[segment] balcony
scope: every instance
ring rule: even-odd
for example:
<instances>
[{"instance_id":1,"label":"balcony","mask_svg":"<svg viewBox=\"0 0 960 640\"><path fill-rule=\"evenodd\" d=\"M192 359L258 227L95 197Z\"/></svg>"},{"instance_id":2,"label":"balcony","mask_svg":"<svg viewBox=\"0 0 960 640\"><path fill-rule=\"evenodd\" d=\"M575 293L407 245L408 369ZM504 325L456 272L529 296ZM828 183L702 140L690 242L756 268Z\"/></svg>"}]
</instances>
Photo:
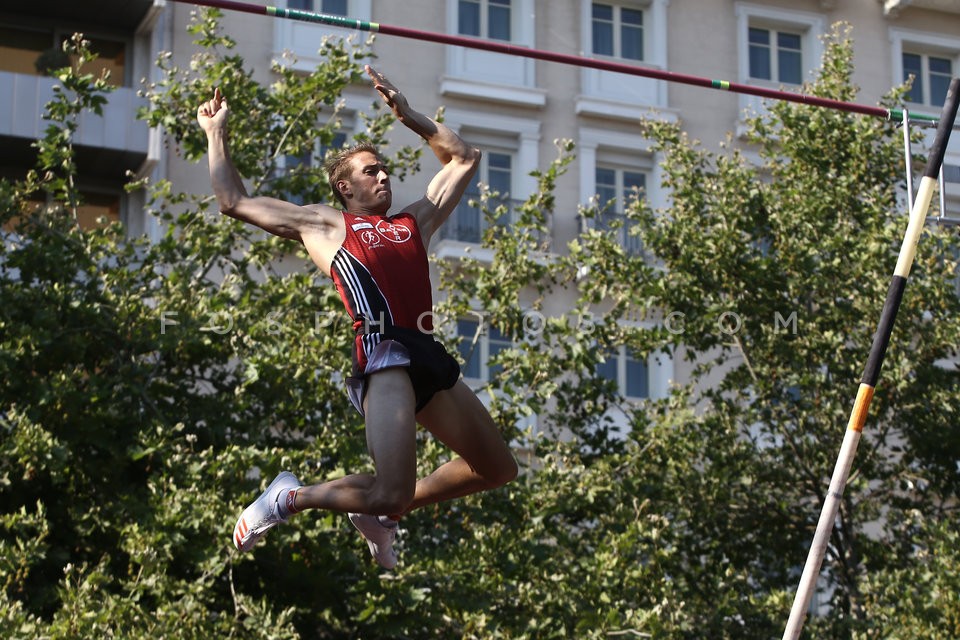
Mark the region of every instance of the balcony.
<instances>
[{"instance_id":1,"label":"balcony","mask_svg":"<svg viewBox=\"0 0 960 640\"><path fill-rule=\"evenodd\" d=\"M632 121L650 114L652 110L662 110L667 108L666 83L660 80L583 67L581 74L583 93L576 98L576 110L578 114L593 115ZM658 70L659 67L647 65Z\"/></svg>"},{"instance_id":2,"label":"balcony","mask_svg":"<svg viewBox=\"0 0 960 640\"><path fill-rule=\"evenodd\" d=\"M644 251L643 243L639 237L630 233L630 229L633 224L623 213L612 211L605 211L589 222L590 226L599 231L612 232L616 240L628 255L635 256L644 256Z\"/></svg>"},{"instance_id":3,"label":"balcony","mask_svg":"<svg viewBox=\"0 0 960 640\"><path fill-rule=\"evenodd\" d=\"M463 200L440 228L436 236L437 241L436 252L439 258L461 258L468 254L482 261L492 260L492 250L480 248L484 233L490 228L491 222L479 207L470 206L468 199L472 196L465 196ZM488 202L489 207L505 205L507 210L494 224L508 228L517 223L519 218L518 208L523 202L519 200L502 199ZM537 234L534 239L541 244L549 240L548 234Z\"/></svg>"},{"instance_id":4,"label":"balcony","mask_svg":"<svg viewBox=\"0 0 960 640\"><path fill-rule=\"evenodd\" d=\"M136 119L137 108L146 105L145 99L138 97L134 88L120 87L109 94L101 116L91 113L82 114L74 141L75 145L116 151L146 157L149 146L149 130L146 123ZM0 102L0 135L31 140L41 137L48 123L43 117L46 104L54 98L53 88L57 82L54 78L0 71L0 94L8 97Z\"/></svg>"},{"instance_id":5,"label":"balcony","mask_svg":"<svg viewBox=\"0 0 960 640\"><path fill-rule=\"evenodd\" d=\"M901 11L908 7L920 9L927 9L933 11L941 11L947 13L960 13L960 5L956 2L952 0L879 0L883 3L884 16L894 18L898 17Z\"/></svg>"},{"instance_id":6,"label":"balcony","mask_svg":"<svg viewBox=\"0 0 960 640\"><path fill-rule=\"evenodd\" d=\"M159 153L157 135L136 117L137 110L147 102L136 95L134 83L151 72L153 58L159 45L154 33L155 25L164 12L165 0L102 0L94 4L63 0L42 3L24 3L10 8L0 19L3 37L0 41L0 91L4 97L0 102L0 162L8 173L32 165L36 154L30 143L44 135L49 122L44 119L45 107L53 98L58 81L46 75L47 70L37 66L39 60L59 48L60 43L76 30L85 34L99 58L85 67L83 72L96 73L108 71L114 89L108 96L101 115L82 113L73 141L87 178L106 179L113 183L122 182L125 170L146 170L145 161ZM55 67L60 60L48 60L49 67Z\"/></svg>"},{"instance_id":7,"label":"balcony","mask_svg":"<svg viewBox=\"0 0 960 640\"><path fill-rule=\"evenodd\" d=\"M439 240L452 240L465 243L480 244L485 231L490 227L490 223L481 209L470 205L466 195L448 219L439 229ZM496 223L506 226L516 222L516 209L522 201L505 199L497 202L491 201L488 206L495 207L501 204L506 205L508 211Z\"/></svg>"},{"instance_id":8,"label":"balcony","mask_svg":"<svg viewBox=\"0 0 960 640\"><path fill-rule=\"evenodd\" d=\"M442 96L453 96L524 107L541 108L546 105L546 90L537 86L534 60L523 56L463 46L447 46L446 50L446 73L441 77L440 90ZM514 0L504 14L499 14L503 21L498 23L500 31L495 35L490 24L484 27L478 16L474 16L473 29L462 30L460 22L461 5L456 0L446 0L446 33L487 41L520 49L534 47L536 43L535 24L535 0Z\"/></svg>"}]
</instances>

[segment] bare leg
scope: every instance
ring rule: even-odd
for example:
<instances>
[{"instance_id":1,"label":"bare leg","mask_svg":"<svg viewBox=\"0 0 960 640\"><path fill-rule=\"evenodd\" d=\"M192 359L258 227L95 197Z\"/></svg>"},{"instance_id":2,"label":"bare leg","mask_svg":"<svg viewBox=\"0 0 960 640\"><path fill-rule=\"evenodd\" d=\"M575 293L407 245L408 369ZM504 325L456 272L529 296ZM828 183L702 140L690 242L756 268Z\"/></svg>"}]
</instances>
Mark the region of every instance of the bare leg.
<instances>
[{"instance_id":1,"label":"bare leg","mask_svg":"<svg viewBox=\"0 0 960 640\"><path fill-rule=\"evenodd\" d=\"M417 482L414 500L405 512L411 511L417 508L438 502L457 498L498 487L474 472L462 458L456 458L442 465L429 475L421 479Z\"/></svg>"},{"instance_id":2,"label":"bare leg","mask_svg":"<svg viewBox=\"0 0 960 640\"><path fill-rule=\"evenodd\" d=\"M437 394L417 416L418 421L436 437L460 456L444 464L417 483L414 498L405 512L416 508L502 486L515 478L518 470L516 461L485 408L470 388L461 380L451 389Z\"/></svg>"},{"instance_id":3,"label":"bare leg","mask_svg":"<svg viewBox=\"0 0 960 640\"><path fill-rule=\"evenodd\" d=\"M295 508L299 510L312 508L377 515L386 515L404 512L415 496L416 478L416 424L414 414L415 399L409 377L404 369L392 368L370 375L365 402L367 444L375 463L376 475L354 474L333 481L301 488L297 494Z\"/></svg>"},{"instance_id":4,"label":"bare leg","mask_svg":"<svg viewBox=\"0 0 960 640\"><path fill-rule=\"evenodd\" d=\"M297 495L296 506L298 510L314 508L379 515L401 515L416 508L502 486L516 477L517 464L486 409L467 385L460 380L452 389L438 393L416 417L431 433L460 456L442 465L432 473L414 484L416 463L414 418L406 416L404 407L413 407L412 392L406 372L401 369L390 369L371 376L367 396L377 400L368 402L366 409L368 446L376 464L377 475L356 474L321 484L303 487ZM410 395L410 403L403 403L403 394L395 393L405 386ZM403 488L414 486L410 499ZM392 494L395 498L386 500L379 498L384 494ZM399 376L385 376L390 373L403 374Z\"/></svg>"}]
</instances>

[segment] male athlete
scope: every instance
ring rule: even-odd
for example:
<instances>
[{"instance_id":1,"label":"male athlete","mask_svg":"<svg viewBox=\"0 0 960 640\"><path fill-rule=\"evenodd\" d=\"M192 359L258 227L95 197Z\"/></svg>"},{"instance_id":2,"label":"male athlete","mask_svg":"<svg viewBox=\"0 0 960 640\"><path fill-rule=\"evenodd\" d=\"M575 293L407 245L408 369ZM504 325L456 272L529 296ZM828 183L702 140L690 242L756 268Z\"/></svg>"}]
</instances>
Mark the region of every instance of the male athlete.
<instances>
[{"instance_id":1,"label":"male athlete","mask_svg":"<svg viewBox=\"0 0 960 640\"><path fill-rule=\"evenodd\" d=\"M302 206L267 197L249 196L230 158L227 137L228 102L219 92L198 107L197 120L207 135L211 182L222 213L303 244L318 268L333 280L354 323L353 374L348 383L349 397L365 419L367 445L374 462L375 474L355 474L322 484L302 485L292 473L282 471L253 504L244 509L234 529L233 542L243 552L273 527L306 508L345 512L366 540L376 562L390 570L398 563L393 546L399 517L418 507L502 486L516 477L517 463L482 403L461 379L458 363L431 335L432 296L426 251L430 238L454 210L476 170L481 154L446 126L412 109L397 88L369 65L365 68L380 95L402 124L425 140L443 166L430 182L423 197L389 216L393 196L387 168L376 149L366 144L345 150L326 165L331 186L344 210L321 204ZM416 478L416 427L417 422L459 455L422 479Z\"/></svg>"}]
</instances>

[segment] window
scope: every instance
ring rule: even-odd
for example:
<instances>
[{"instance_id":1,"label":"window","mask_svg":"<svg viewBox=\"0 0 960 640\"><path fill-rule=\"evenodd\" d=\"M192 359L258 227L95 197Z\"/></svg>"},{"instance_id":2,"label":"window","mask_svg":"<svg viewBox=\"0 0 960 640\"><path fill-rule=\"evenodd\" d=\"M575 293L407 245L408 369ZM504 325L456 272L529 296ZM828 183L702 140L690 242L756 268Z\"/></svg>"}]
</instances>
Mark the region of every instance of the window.
<instances>
[{"instance_id":1,"label":"window","mask_svg":"<svg viewBox=\"0 0 960 640\"><path fill-rule=\"evenodd\" d=\"M458 350L462 363L462 370L464 378L482 381L495 381L502 372L502 366L498 364L491 364L490 361L503 351L512 347L512 341L497 329L477 319L461 319L457 321Z\"/></svg>"},{"instance_id":2,"label":"window","mask_svg":"<svg viewBox=\"0 0 960 640\"><path fill-rule=\"evenodd\" d=\"M36 63L43 52L53 46L53 34L10 27L0 27L0 70L23 74L35 75L39 73Z\"/></svg>"},{"instance_id":3,"label":"window","mask_svg":"<svg viewBox=\"0 0 960 640\"><path fill-rule=\"evenodd\" d=\"M826 19L822 14L736 1L735 12L737 20L737 50L738 78L745 83L771 87L780 85L796 89L809 77L821 60L824 49L823 39L827 25ZM746 132L745 117L760 116L768 113L769 101L762 97L741 93L738 98L740 116L733 127L739 137Z\"/></svg>"},{"instance_id":4,"label":"window","mask_svg":"<svg viewBox=\"0 0 960 640\"><path fill-rule=\"evenodd\" d=\"M77 210L77 216L78 224L83 228L92 229L102 225L120 221L121 217L121 196L116 193L90 192L81 192L82 201Z\"/></svg>"},{"instance_id":5,"label":"window","mask_svg":"<svg viewBox=\"0 0 960 640\"><path fill-rule=\"evenodd\" d=\"M318 157L321 161L324 161L329 153L337 153L347 145L347 134L344 132L335 132L332 140L330 144L320 144L318 155Z\"/></svg>"},{"instance_id":6,"label":"window","mask_svg":"<svg viewBox=\"0 0 960 640\"><path fill-rule=\"evenodd\" d=\"M0 70L29 75L47 75L56 69L71 65L74 61L63 52L62 45L68 36L66 31L60 30L56 32L52 29L29 29L17 27L0 27ZM124 86L127 81L126 40L85 34L84 38L90 42L90 50L99 57L83 66L81 71L99 76L106 71L110 72L108 83L114 86Z\"/></svg>"},{"instance_id":7,"label":"window","mask_svg":"<svg viewBox=\"0 0 960 640\"><path fill-rule=\"evenodd\" d=\"M944 162L942 166L944 181L950 183L960 183L960 165L949 164Z\"/></svg>"},{"instance_id":8,"label":"window","mask_svg":"<svg viewBox=\"0 0 960 640\"><path fill-rule=\"evenodd\" d=\"M321 12L334 15L347 16L348 12L347 0L323 0L322 3Z\"/></svg>"},{"instance_id":9,"label":"window","mask_svg":"<svg viewBox=\"0 0 960 640\"><path fill-rule=\"evenodd\" d=\"M126 46L125 42L105 38L87 37L90 42L90 48L98 57L81 68L81 72L90 73L98 77L109 71L108 83L114 86L121 86L125 85L126 63Z\"/></svg>"},{"instance_id":10,"label":"window","mask_svg":"<svg viewBox=\"0 0 960 640\"><path fill-rule=\"evenodd\" d=\"M645 59L644 50L643 11L639 9L598 3L592 3L592 52L596 55L614 57L630 60L641 61Z\"/></svg>"},{"instance_id":11,"label":"window","mask_svg":"<svg viewBox=\"0 0 960 640\"><path fill-rule=\"evenodd\" d=\"M894 28L890 28L889 36L892 46L891 67L893 71L891 82L899 84L907 81L910 76L915 77L910 91L904 98L915 110L938 115L945 99L949 84L960 68L960 37L949 35Z\"/></svg>"},{"instance_id":12,"label":"window","mask_svg":"<svg viewBox=\"0 0 960 640\"><path fill-rule=\"evenodd\" d=\"M749 77L753 79L766 80L786 84L798 85L802 83L803 70L802 57L802 36L798 33L755 27L750 27L748 32L749 48Z\"/></svg>"},{"instance_id":13,"label":"window","mask_svg":"<svg viewBox=\"0 0 960 640\"><path fill-rule=\"evenodd\" d=\"M534 59L503 52L460 46L445 47L446 71L440 82L440 93L445 96L452 95L491 102L542 108L546 103L546 91L536 86ZM535 0L446 0L446 33L488 40L491 45L503 45L507 43L513 46L534 47L536 43Z\"/></svg>"},{"instance_id":14,"label":"window","mask_svg":"<svg viewBox=\"0 0 960 640\"><path fill-rule=\"evenodd\" d=\"M615 384L620 395L632 399L641 399L650 397L650 374L649 367L646 361L636 357L631 350L622 346L606 353L604 360L597 365L597 374Z\"/></svg>"},{"instance_id":15,"label":"window","mask_svg":"<svg viewBox=\"0 0 960 640\"><path fill-rule=\"evenodd\" d=\"M623 213L633 200L643 196L646 186L646 175L639 171L615 167L598 165L595 172L595 183L597 199L601 211L596 222L598 229L610 229L620 225L617 230L621 244L629 253L638 254L643 250L639 238L630 235Z\"/></svg>"},{"instance_id":16,"label":"window","mask_svg":"<svg viewBox=\"0 0 960 640\"><path fill-rule=\"evenodd\" d=\"M458 9L458 31L460 35L486 38L494 40L511 41L511 0L459 0Z\"/></svg>"},{"instance_id":17,"label":"window","mask_svg":"<svg viewBox=\"0 0 960 640\"><path fill-rule=\"evenodd\" d=\"M603 2L579 1L580 47L594 57L602 57L655 69L666 70L668 49L668 12L669 0L610 0ZM668 108L667 83L656 79L585 67L580 70L581 91L575 98L575 113L631 121L648 116L651 108Z\"/></svg>"},{"instance_id":18,"label":"window","mask_svg":"<svg viewBox=\"0 0 960 640\"><path fill-rule=\"evenodd\" d=\"M940 200L937 204L938 210L937 215L956 224L960 219L960 164L958 164L958 156L954 155L949 160L945 158L942 165L943 189ZM960 279L958 279L958 287L960 287Z\"/></svg>"},{"instance_id":19,"label":"window","mask_svg":"<svg viewBox=\"0 0 960 640\"><path fill-rule=\"evenodd\" d=\"M299 205L303 205L314 201L304 197L304 190L311 190L325 181L325 175L321 177L310 171L311 167L321 167L328 152L341 150L346 143L347 134L343 132L335 132L330 145L321 144L316 152L309 151L299 155L285 154L281 164L278 168L278 175L289 182L291 188L283 193L283 199Z\"/></svg>"},{"instance_id":20,"label":"window","mask_svg":"<svg viewBox=\"0 0 960 640\"><path fill-rule=\"evenodd\" d=\"M660 186L662 179L657 158L652 149L652 141L638 134L627 134L619 130L584 127L579 130L577 142L579 152L580 166L586 169L580 172L580 201L586 208L600 208L599 214L591 219L581 218L581 224L585 227L607 230L616 227L619 241L626 251L636 256L643 255L643 248L640 238L629 234L629 225L624 225L624 213L636 198L641 198L653 209L668 206L665 192Z\"/></svg>"},{"instance_id":21,"label":"window","mask_svg":"<svg viewBox=\"0 0 960 640\"><path fill-rule=\"evenodd\" d=\"M307 169L313 165L313 154L308 152L298 156L294 155L285 155L283 161L283 168L280 173L288 178L291 177L302 169ZM292 189L284 192L283 199L298 205L302 205L307 204L302 192L298 189Z\"/></svg>"},{"instance_id":22,"label":"window","mask_svg":"<svg viewBox=\"0 0 960 640\"><path fill-rule=\"evenodd\" d=\"M538 185L537 180L531 173L538 165L541 124L538 119L503 115L486 110L482 111L462 110L455 108L447 109L445 123L468 143L482 150L482 156L476 172L457 206L435 235L437 256L441 258L463 258L468 254L480 260L490 260L493 254L489 249L463 246L463 243L479 243L485 230L489 225L479 209L470 205L469 201L478 197L481 183L498 194L499 199L491 198L486 203L488 209L496 210L499 205L504 205L507 215L502 222L507 224L516 219L517 204L536 191ZM548 237L540 237L539 241L548 241Z\"/></svg>"},{"instance_id":23,"label":"window","mask_svg":"<svg viewBox=\"0 0 960 640\"><path fill-rule=\"evenodd\" d=\"M903 51L902 55L903 81L907 81L912 74L914 80L910 91L906 96L907 102L937 107L942 107L953 75L953 61L948 57Z\"/></svg>"},{"instance_id":24,"label":"window","mask_svg":"<svg viewBox=\"0 0 960 640\"><path fill-rule=\"evenodd\" d=\"M21 223L24 216L28 217L38 213L47 206L45 193L44 195L33 194L28 200L24 201L19 213L23 215L12 215L0 228L0 238L4 237L7 233L12 232L19 223ZM14 213L11 209L10 214Z\"/></svg>"},{"instance_id":25,"label":"window","mask_svg":"<svg viewBox=\"0 0 960 640\"><path fill-rule=\"evenodd\" d=\"M353 34L341 28L310 21L296 20L274 20L273 25L273 37L272 54L275 61L282 65L299 71L310 72L323 62L320 51L325 39L341 42L350 39ZM372 0L284 0L279 6L294 10L312 11L335 16L347 16L363 21L370 21Z\"/></svg>"},{"instance_id":26,"label":"window","mask_svg":"<svg viewBox=\"0 0 960 640\"><path fill-rule=\"evenodd\" d=\"M287 5L288 9L293 9L309 11L317 11L321 13L331 15L348 16L348 0L288 0Z\"/></svg>"},{"instance_id":27,"label":"window","mask_svg":"<svg viewBox=\"0 0 960 640\"><path fill-rule=\"evenodd\" d=\"M117 222L121 222L124 205L124 198L120 191L87 190L82 188L79 192L80 199L76 209L76 218L78 226L83 229L94 229ZM56 215L72 215L72 212L67 205L53 200L40 198L32 200L27 204L27 212L32 213L48 207L52 210L59 211ZM4 230L12 229L16 222L12 222L5 226Z\"/></svg>"},{"instance_id":28,"label":"window","mask_svg":"<svg viewBox=\"0 0 960 640\"><path fill-rule=\"evenodd\" d=\"M488 200L487 206L490 210L505 204L508 208L508 217L514 203L509 197L512 191L514 158L512 154L500 151L488 151L483 154L474 182L466 190L464 195L448 221L441 228L442 238L474 243L479 243L487 225L485 217L480 207L470 205L471 200L480 200L480 183L487 185L491 193L496 195Z\"/></svg>"}]
</instances>

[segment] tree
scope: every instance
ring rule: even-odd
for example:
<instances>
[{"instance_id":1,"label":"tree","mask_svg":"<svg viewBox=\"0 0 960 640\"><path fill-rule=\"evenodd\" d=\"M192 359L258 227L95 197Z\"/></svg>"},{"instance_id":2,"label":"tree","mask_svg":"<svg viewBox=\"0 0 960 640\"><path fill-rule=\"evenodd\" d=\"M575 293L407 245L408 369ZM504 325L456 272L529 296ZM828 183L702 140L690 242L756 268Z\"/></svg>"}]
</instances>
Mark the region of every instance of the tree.
<instances>
[{"instance_id":1,"label":"tree","mask_svg":"<svg viewBox=\"0 0 960 640\"><path fill-rule=\"evenodd\" d=\"M674 195L669 218L649 219L645 240L664 262L662 306L687 312L685 343L699 351L718 350L717 366L728 366L721 383L706 394L712 410L705 416L712 429L732 429L752 444L747 511L763 515L756 533L758 555L765 548L801 563L826 489L856 384L870 344L905 223L896 195L902 164L896 137L889 123L782 103L771 107L771 117L755 121L750 136L764 163L757 171L736 154L716 160L716 174L703 172L702 155L663 149L679 163L667 163L667 181ZM956 369L947 363L958 345L957 325L948 320L957 311L955 237L931 228L911 278L864 441L849 483L824 569L830 588L831 615L810 621L812 637L848 637L876 628L860 592L867 568L882 573L912 559L902 528L916 511L934 519L950 515L957 496L951 472L945 473L944 459L957 459L958 449L939 438L932 441L933 427L956 410ZM846 30L835 30L819 78L809 90L843 100L852 99L852 46ZM709 325L727 310L743 319L742 328L728 336ZM782 560L776 580L796 576ZM796 317L795 332L777 321L781 318ZM918 477L936 488L916 491ZM939 400L934 411L928 398Z\"/></svg>"},{"instance_id":2,"label":"tree","mask_svg":"<svg viewBox=\"0 0 960 640\"><path fill-rule=\"evenodd\" d=\"M781 102L750 122L746 141L761 159L749 160L732 138L714 155L687 138L678 124L645 122L672 199L667 210L652 211L639 200L628 217L628 232L640 237L651 261L627 255L608 232L585 232L559 258L545 259L537 242L553 210L548 180L522 211L520 229L491 229L488 245L495 250L490 265L467 261L456 266L458 277L447 279L451 314L461 315L480 299L488 322L514 339L515 348L501 353L494 405L511 420L533 411L570 439L560 444L548 437L535 443L541 468L531 475L534 511L514 516L533 530L515 532L518 546L478 556L532 558L524 577L537 576L538 559L550 557L549 575L536 582L525 613L544 626L514 628L515 638L638 632L658 637L767 638L781 634L823 499L905 225L898 194L903 172L899 136L892 124L835 111ZM913 548L914 531L932 536L926 548L945 548L944 531L928 524L942 520L957 524L954 464L960 452L946 425L957 411L956 370L950 363L957 350L956 238L940 228L926 231L824 569L823 614L807 622L809 638L883 637L891 621L909 619L918 608L942 635L951 633L951 598L929 599L899 580L930 565L930 555ZM596 379L596 369L606 347L626 344L642 357L659 349L698 363L694 383L663 402L630 407ZM852 101L852 40L842 24L830 36L819 77L804 92ZM541 311L545 293L564 288L578 294L570 313L545 319L545 328L532 340L521 330L523 310ZM597 417L616 404L627 411L631 431L625 441L612 438ZM584 317L594 317L588 336L577 328ZM903 96L900 88L885 99L892 106ZM638 319L653 321L647 328L629 323Z\"/></svg>"},{"instance_id":3,"label":"tree","mask_svg":"<svg viewBox=\"0 0 960 640\"><path fill-rule=\"evenodd\" d=\"M270 554L237 558L228 544L233 520L266 476L282 465L306 476L334 476L367 463L356 421L335 378L349 367L344 335L329 326L339 302L310 269L284 276L274 266L281 247L210 211L210 196L179 193L167 182L150 185L154 209L168 231L158 243L127 237L119 224L80 229L72 212L78 201L71 138L82 110L99 111L109 89L104 80L67 68L57 72L63 86L47 109L51 124L38 146L37 170L2 187L5 238L0 259L3 400L2 477L3 531L0 552L4 564L3 617L12 636L33 637L40 631L54 637L222 637L240 633L262 637L295 637L298 627L337 629L344 597L309 566L332 568L362 591L376 578L363 573L364 555L334 553L356 538L332 518L316 518L312 527L280 532ZM242 171L257 167L262 189L288 190L302 175L273 179L270 150L302 148L316 133L298 112L284 111L292 95L332 105L345 84L358 77L361 53L329 44L322 65L305 79L284 71L273 93L255 84L239 58L227 55L233 43L216 32L215 13L203 13L191 27L201 47L202 76L165 66L168 81L152 89L154 108L145 116L152 124L164 124L186 157L199 158L203 150L192 120L196 106L217 84L236 95L235 108L282 117L249 118L250 136L237 136L235 151ZM290 590L275 588L276 576L265 567L291 566ZM90 58L79 35L68 52ZM368 135L377 140L386 123L374 118ZM322 593L318 617L298 618L296 610L312 611ZM29 206L39 194L54 204L37 210ZM320 133L332 140L332 124ZM268 594L284 602L276 608Z\"/></svg>"}]
</instances>

